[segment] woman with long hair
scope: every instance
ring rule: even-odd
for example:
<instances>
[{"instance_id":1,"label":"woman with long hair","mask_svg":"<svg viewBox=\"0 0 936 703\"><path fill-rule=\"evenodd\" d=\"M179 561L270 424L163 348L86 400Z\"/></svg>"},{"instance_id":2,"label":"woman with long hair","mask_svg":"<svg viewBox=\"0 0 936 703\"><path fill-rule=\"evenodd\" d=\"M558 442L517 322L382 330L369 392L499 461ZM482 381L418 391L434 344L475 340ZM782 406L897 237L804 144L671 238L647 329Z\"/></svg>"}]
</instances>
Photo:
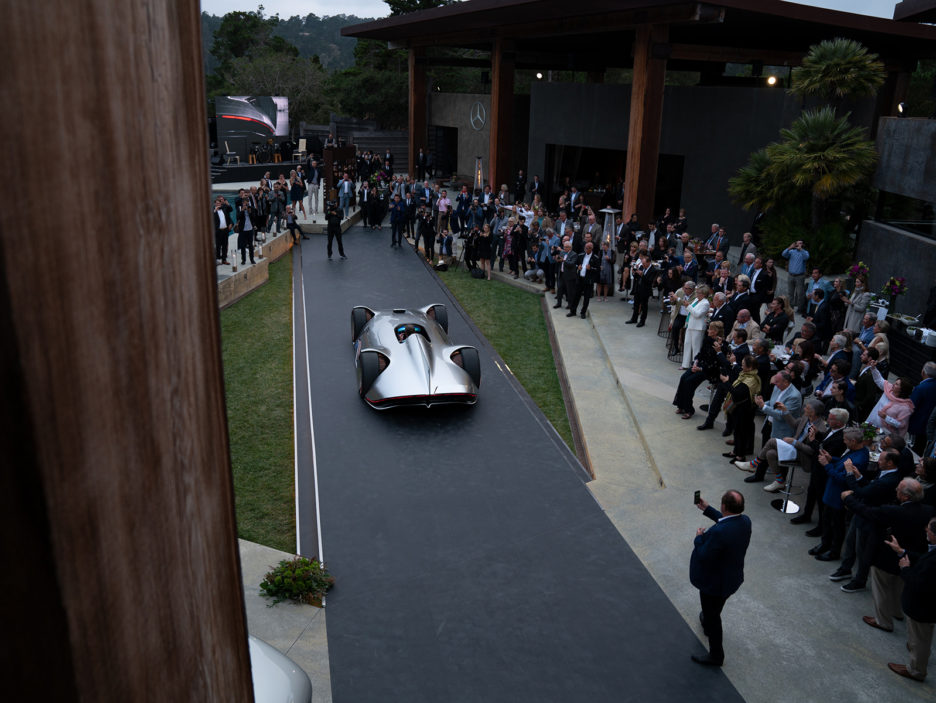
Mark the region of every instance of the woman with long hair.
<instances>
[{"instance_id":1,"label":"woman with long hair","mask_svg":"<svg viewBox=\"0 0 936 703\"><path fill-rule=\"evenodd\" d=\"M866 277L860 274L855 277L854 289L850 297L844 301L846 308L844 327L856 333L861 332L861 323L868 306L871 300L872 294L867 288L867 284Z\"/></svg>"},{"instance_id":2,"label":"woman with long hair","mask_svg":"<svg viewBox=\"0 0 936 703\"><path fill-rule=\"evenodd\" d=\"M483 223L477 242L477 253L479 265L485 275L486 280L491 280L491 275L492 241L491 226L487 223Z\"/></svg>"}]
</instances>

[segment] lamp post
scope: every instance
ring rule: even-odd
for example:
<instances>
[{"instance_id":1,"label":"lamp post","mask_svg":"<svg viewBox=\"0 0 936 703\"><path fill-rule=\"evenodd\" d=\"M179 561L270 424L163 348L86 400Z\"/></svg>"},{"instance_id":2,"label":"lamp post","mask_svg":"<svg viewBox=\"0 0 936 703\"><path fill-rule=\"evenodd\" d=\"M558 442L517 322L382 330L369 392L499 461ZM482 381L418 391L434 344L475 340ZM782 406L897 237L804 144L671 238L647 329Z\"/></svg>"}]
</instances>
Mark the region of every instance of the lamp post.
<instances>
[{"instance_id":1,"label":"lamp post","mask_svg":"<svg viewBox=\"0 0 936 703\"><path fill-rule=\"evenodd\" d=\"M476 159L476 163L474 171L474 178L473 189L475 193L480 193L483 189L483 174L482 157L477 155Z\"/></svg>"},{"instance_id":2,"label":"lamp post","mask_svg":"<svg viewBox=\"0 0 936 703\"><path fill-rule=\"evenodd\" d=\"M609 242L611 250L616 250L617 245L614 224L615 215L622 211L617 209L607 207L600 210L600 212L605 214L602 236L602 242Z\"/></svg>"}]
</instances>

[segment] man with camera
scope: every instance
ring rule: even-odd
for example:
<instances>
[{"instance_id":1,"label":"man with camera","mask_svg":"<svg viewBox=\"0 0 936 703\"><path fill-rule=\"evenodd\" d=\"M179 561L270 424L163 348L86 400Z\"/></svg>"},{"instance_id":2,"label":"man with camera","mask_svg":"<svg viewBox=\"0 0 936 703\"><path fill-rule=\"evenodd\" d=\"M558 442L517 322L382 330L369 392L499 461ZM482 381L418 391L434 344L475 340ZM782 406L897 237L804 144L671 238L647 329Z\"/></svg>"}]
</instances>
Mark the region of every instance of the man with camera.
<instances>
[{"instance_id":1,"label":"man with camera","mask_svg":"<svg viewBox=\"0 0 936 703\"><path fill-rule=\"evenodd\" d=\"M330 261L332 258L332 244L334 239L337 239L338 252L341 259L346 261L347 257L343 249L341 225L342 219L342 210L338 202L330 199L326 204L327 240L327 256Z\"/></svg>"},{"instance_id":2,"label":"man with camera","mask_svg":"<svg viewBox=\"0 0 936 703\"><path fill-rule=\"evenodd\" d=\"M241 266L246 265L246 256L248 252L251 264L255 264L253 249L256 215L256 210L250 198L246 196L246 192L242 188L241 196L238 200L238 220L235 229L238 235L237 246L240 253L241 261Z\"/></svg>"}]
</instances>

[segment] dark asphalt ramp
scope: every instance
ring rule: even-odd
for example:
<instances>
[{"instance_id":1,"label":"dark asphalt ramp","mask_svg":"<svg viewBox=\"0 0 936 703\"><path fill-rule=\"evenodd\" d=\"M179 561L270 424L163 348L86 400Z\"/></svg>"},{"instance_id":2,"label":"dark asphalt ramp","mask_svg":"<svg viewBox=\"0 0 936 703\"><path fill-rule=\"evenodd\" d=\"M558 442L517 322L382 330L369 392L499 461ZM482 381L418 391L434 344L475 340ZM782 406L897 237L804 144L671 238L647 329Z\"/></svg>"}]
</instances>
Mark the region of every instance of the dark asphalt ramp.
<instances>
[{"instance_id":1,"label":"dark asphalt ramp","mask_svg":"<svg viewBox=\"0 0 936 703\"><path fill-rule=\"evenodd\" d=\"M506 374L431 273L409 248L390 249L388 232L366 232L358 226L344 236L349 262L326 260L323 240L304 241L302 253L309 341L309 364L325 562L338 581L328 598L328 638L333 698L339 703L378 701L720 701L742 700L724 674L691 663L689 653L703 651L698 640L591 497L581 468L526 396ZM358 398L350 335L350 308L360 304L373 308L420 307L439 302L448 304L451 340L480 347L482 360L480 399L476 407L376 412ZM300 488L302 521L310 496Z\"/></svg>"}]
</instances>

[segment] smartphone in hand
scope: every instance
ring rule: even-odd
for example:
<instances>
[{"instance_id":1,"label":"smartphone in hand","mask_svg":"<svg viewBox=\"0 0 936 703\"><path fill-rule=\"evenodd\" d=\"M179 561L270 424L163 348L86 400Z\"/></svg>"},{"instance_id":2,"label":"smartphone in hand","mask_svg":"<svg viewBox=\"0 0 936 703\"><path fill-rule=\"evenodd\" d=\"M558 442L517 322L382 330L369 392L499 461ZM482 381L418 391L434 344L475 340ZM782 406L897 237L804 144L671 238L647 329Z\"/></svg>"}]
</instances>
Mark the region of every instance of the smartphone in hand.
<instances>
[{"instance_id":1,"label":"smartphone in hand","mask_svg":"<svg viewBox=\"0 0 936 703\"><path fill-rule=\"evenodd\" d=\"M701 491L697 489L694 493L694 504L696 505L700 504L701 500Z\"/></svg>"}]
</instances>

